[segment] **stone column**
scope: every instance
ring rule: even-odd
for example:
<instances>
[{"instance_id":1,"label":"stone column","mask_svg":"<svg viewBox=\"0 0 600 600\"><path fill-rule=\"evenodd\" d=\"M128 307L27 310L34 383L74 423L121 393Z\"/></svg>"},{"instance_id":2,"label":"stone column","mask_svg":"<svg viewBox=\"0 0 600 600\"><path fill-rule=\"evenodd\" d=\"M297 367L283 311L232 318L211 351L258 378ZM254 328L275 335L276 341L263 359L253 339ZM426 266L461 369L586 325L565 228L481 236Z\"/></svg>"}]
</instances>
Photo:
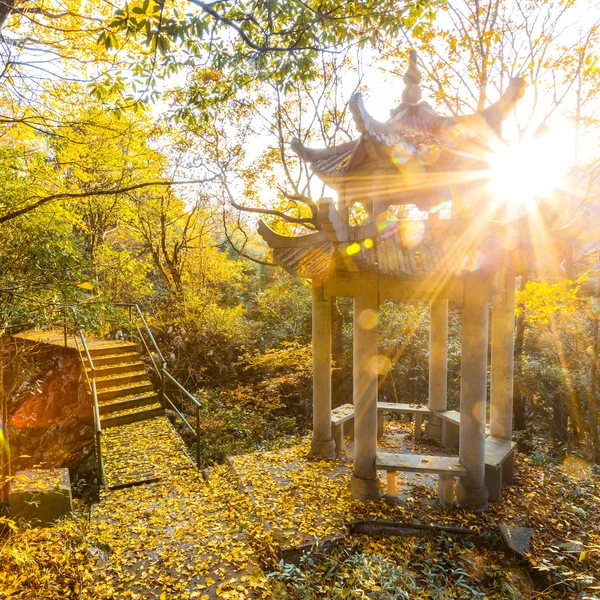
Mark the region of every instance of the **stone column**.
<instances>
[{"instance_id":1,"label":"stone column","mask_svg":"<svg viewBox=\"0 0 600 600\"><path fill-rule=\"evenodd\" d=\"M492 302L492 320L491 367L490 414L490 430L491 436L510 440L512 435L513 395L514 343L515 277L509 274L505 281L505 297L495 297Z\"/></svg>"},{"instance_id":2,"label":"stone column","mask_svg":"<svg viewBox=\"0 0 600 600\"><path fill-rule=\"evenodd\" d=\"M468 278L465 283L465 294L462 315L461 372L460 409L460 445L459 450L460 462L467 471L467 475L459 478L456 488L456 499L461 506L474 506L485 505L488 500L488 491L485 485L485 445L487 366L488 350L488 325L489 319L488 308L489 288L487 280L478 278Z\"/></svg>"},{"instance_id":3,"label":"stone column","mask_svg":"<svg viewBox=\"0 0 600 600\"><path fill-rule=\"evenodd\" d=\"M374 280L357 283L359 287L354 302L353 361L353 386L355 413L354 446L354 470L351 480L351 490L354 497L363 500L376 500L382 495L376 469L377 433L378 366L378 332L377 328L378 306L378 297L377 282Z\"/></svg>"},{"instance_id":4,"label":"stone column","mask_svg":"<svg viewBox=\"0 0 600 600\"><path fill-rule=\"evenodd\" d=\"M311 443L311 452L315 455L332 459L335 455L335 444L332 438L331 413L331 299L323 299L323 290L322 286L313 285L312 318L313 372L313 437Z\"/></svg>"},{"instance_id":5,"label":"stone column","mask_svg":"<svg viewBox=\"0 0 600 600\"><path fill-rule=\"evenodd\" d=\"M432 412L446 411L447 406L447 364L448 342L448 300L437 299L430 302L429 359L429 407ZM441 420L435 416L431 416L426 425L426 431L429 438L441 441L442 435L442 429Z\"/></svg>"}]
</instances>

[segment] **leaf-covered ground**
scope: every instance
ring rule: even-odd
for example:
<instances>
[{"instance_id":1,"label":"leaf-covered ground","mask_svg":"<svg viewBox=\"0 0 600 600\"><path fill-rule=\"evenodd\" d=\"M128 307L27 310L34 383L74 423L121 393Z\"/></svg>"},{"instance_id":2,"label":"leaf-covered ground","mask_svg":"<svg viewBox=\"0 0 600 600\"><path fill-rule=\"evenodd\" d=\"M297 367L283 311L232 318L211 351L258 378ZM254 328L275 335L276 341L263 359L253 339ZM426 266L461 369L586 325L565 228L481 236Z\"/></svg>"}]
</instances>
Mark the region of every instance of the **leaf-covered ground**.
<instances>
[{"instance_id":1,"label":"leaf-covered ground","mask_svg":"<svg viewBox=\"0 0 600 600\"><path fill-rule=\"evenodd\" d=\"M490 504L489 510L473 513L460 509L445 512L438 503L435 481L431 477L414 475L399 478L398 490L403 501L396 505L383 502L365 504L352 498L348 484L351 467L348 455L345 462L310 461L305 458L309 447L307 442L280 452L253 454L233 458L231 462L245 489L253 500L255 514L266 526L255 534L262 537L264 546L271 549L310 540L345 534L344 522L356 519L387 519L405 523L446 524L468 527L482 533L496 533L499 523L534 528L531 552L524 561L515 561L499 543L492 551L468 547L470 542L435 541L373 540L363 537L345 536L345 546L355 548L367 557L377 555L400 565L417 564L431 569L451 572L447 552L461 556L455 568L464 563L470 565L457 588L452 577L447 591L435 577L422 581L420 566L413 576L424 593L412 591L408 597L471 598L483 593L487 597L506 598L510 586L523 597L556 598L600 594L600 480L583 460L573 457L557 464L540 455L530 458L518 453L515 480L512 486L504 486L502 502ZM441 451L424 443L415 443L406 424L388 424L383 445L421 452ZM466 596L457 595L460 588L470 582ZM299 586L298 581L291 577L288 592ZM307 572L314 579L319 570L310 565ZM323 569L328 572L333 566L326 560ZM344 569L345 561L338 561L336 569ZM497 577L500 572L506 572L506 578ZM366 597L375 597L366 589Z\"/></svg>"},{"instance_id":2,"label":"leaf-covered ground","mask_svg":"<svg viewBox=\"0 0 600 600\"><path fill-rule=\"evenodd\" d=\"M400 479L401 500L397 506L382 502L364 504L353 499L348 490L349 456L336 463L307 460L309 439L282 450L234 457L230 466L213 467L207 482L196 469L184 469L155 483L104 493L100 504L94 507L90 524L84 513L51 529L18 529L0 542L0 589L4 597L17 598L262 598L516 598L596 598L600 593L600 494L598 474L575 456L557 463L541 452L529 457L518 453L514 486L505 486L503 501L477 514L458 509L445 513L437 503L435 487L429 477ZM441 534L431 538L376 538L348 534L343 523L353 519L391 519L395 521L466 525L481 533L494 532L500 523L534 528L531 554L518 560L497 543L483 545ZM297 565L280 563L279 552L288 546L340 535L344 537L330 556L311 553ZM385 445L430 451L434 448L412 441L408 424L388 424Z\"/></svg>"},{"instance_id":3,"label":"leaf-covered ground","mask_svg":"<svg viewBox=\"0 0 600 600\"><path fill-rule=\"evenodd\" d=\"M186 453L182 440L174 431L166 417L159 417L107 429L102 432L102 451L107 487L114 487L164 477L176 471L192 467L192 463Z\"/></svg>"}]
</instances>

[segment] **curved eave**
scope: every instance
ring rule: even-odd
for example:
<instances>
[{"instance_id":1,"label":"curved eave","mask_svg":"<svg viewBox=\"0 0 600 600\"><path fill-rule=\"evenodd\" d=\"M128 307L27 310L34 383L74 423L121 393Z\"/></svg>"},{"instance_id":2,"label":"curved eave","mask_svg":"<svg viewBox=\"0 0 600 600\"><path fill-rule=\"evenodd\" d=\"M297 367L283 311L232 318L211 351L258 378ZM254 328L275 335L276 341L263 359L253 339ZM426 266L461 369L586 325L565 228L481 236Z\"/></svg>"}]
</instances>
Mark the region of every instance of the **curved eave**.
<instances>
[{"instance_id":1,"label":"curved eave","mask_svg":"<svg viewBox=\"0 0 600 600\"><path fill-rule=\"evenodd\" d=\"M510 112L516 105L519 100L524 96L526 84L524 78L512 78L507 89L502 95L499 100L487 108L474 114L457 117L457 121L473 127L477 130L477 126L484 122L494 130L499 133L501 123L509 116Z\"/></svg>"},{"instance_id":2,"label":"curved eave","mask_svg":"<svg viewBox=\"0 0 600 600\"><path fill-rule=\"evenodd\" d=\"M288 248L300 248L314 246L327 241L326 236L324 232L317 232L310 234L297 237L287 236L280 235L273 230L261 219L258 223L258 232L271 249Z\"/></svg>"},{"instance_id":3,"label":"curved eave","mask_svg":"<svg viewBox=\"0 0 600 600\"><path fill-rule=\"evenodd\" d=\"M309 148L300 142L297 138L293 138L290 144L291 149L302 159L310 163L317 161L325 161L338 158L354 151L360 142L360 138L326 148L318 149Z\"/></svg>"},{"instance_id":4,"label":"curved eave","mask_svg":"<svg viewBox=\"0 0 600 600\"><path fill-rule=\"evenodd\" d=\"M582 211L575 216L568 224L563 227L551 231L550 234L559 241L566 243L573 243L584 231L590 227L590 220L591 216L589 211Z\"/></svg>"}]
</instances>

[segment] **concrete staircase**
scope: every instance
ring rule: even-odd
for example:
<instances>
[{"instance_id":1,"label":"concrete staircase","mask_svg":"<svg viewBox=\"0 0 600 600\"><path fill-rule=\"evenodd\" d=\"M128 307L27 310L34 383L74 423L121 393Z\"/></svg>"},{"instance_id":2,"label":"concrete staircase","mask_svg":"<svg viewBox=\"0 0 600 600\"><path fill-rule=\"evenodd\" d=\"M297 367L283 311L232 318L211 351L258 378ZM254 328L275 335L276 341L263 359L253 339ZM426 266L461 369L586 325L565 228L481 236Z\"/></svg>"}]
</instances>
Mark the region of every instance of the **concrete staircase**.
<instances>
[{"instance_id":1,"label":"concrete staircase","mask_svg":"<svg viewBox=\"0 0 600 600\"><path fill-rule=\"evenodd\" d=\"M96 345L90 339L89 350L95 369L97 395L102 429L118 426L164 415L164 410L159 401L159 397L146 372L144 363L134 344L118 342L106 342ZM83 361L91 378L91 370L86 356Z\"/></svg>"}]
</instances>

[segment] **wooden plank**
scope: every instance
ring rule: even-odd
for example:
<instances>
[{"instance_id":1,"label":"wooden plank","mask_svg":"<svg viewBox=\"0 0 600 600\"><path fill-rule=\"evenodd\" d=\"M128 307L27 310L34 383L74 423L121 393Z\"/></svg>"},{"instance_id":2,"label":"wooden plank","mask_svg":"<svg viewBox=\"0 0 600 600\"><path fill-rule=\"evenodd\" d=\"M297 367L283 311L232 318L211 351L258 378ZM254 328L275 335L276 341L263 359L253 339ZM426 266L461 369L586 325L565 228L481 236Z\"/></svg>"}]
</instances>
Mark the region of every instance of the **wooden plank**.
<instances>
[{"instance_id":1,"label":"wooden plank","mask_svg":"<svg viewBox=\"0 0 600 600\"><path fill-rule=\"evenodd\" d=\"M376 460L376 468L381 470L392 471L401 471L442 475L454 474L455 475L466 475L466 470L459 462L457 457L433 455L401 454L381 451L377 453Z\"/></svg>"},{"instance_id":2,"label":"wooden plank","mask_svg":"<svg viewBox=\"0 0 600 600\"><path fill-rule=\"evenodd\" d=\"M440 418L456 425L460 425L460 412L453 410L446 411L442 411L435 414Z\"/></svg>"},{"instance_id":3,"label":"wooden plank","mask_svg":"<svg viewBox=\"0 0 600 600\"><path fill-rule=\"evenodd\" d=\"M404 403L396 403L378 402L378 409L390 412L394 412L404 414L411 414L432 415L431 411L428 407L421 405L415 405Z\"/></svg>"},{"instance_id":4,"label":"wooden plank","mask_svg":"<svg viewBox=\"0 0 600 600\"><path fill-rule=\"evenodd\" d=\"M485 441L485 465L495 469L499 468L502 464L511 454L516 446L516 442L500 438L488 437Z\"/></svg>"},{"instance_id":5,"label":"wooden plank","mask_svg":"<svg viewBox=\"0 0 600 600\"><path fill-rule=\"evenodd\" d=\"M332 425L338 425L343 423L353 418L354 418L354 404L345 404L331 411L331 421Z\"/></svg>"}]
</instances>

